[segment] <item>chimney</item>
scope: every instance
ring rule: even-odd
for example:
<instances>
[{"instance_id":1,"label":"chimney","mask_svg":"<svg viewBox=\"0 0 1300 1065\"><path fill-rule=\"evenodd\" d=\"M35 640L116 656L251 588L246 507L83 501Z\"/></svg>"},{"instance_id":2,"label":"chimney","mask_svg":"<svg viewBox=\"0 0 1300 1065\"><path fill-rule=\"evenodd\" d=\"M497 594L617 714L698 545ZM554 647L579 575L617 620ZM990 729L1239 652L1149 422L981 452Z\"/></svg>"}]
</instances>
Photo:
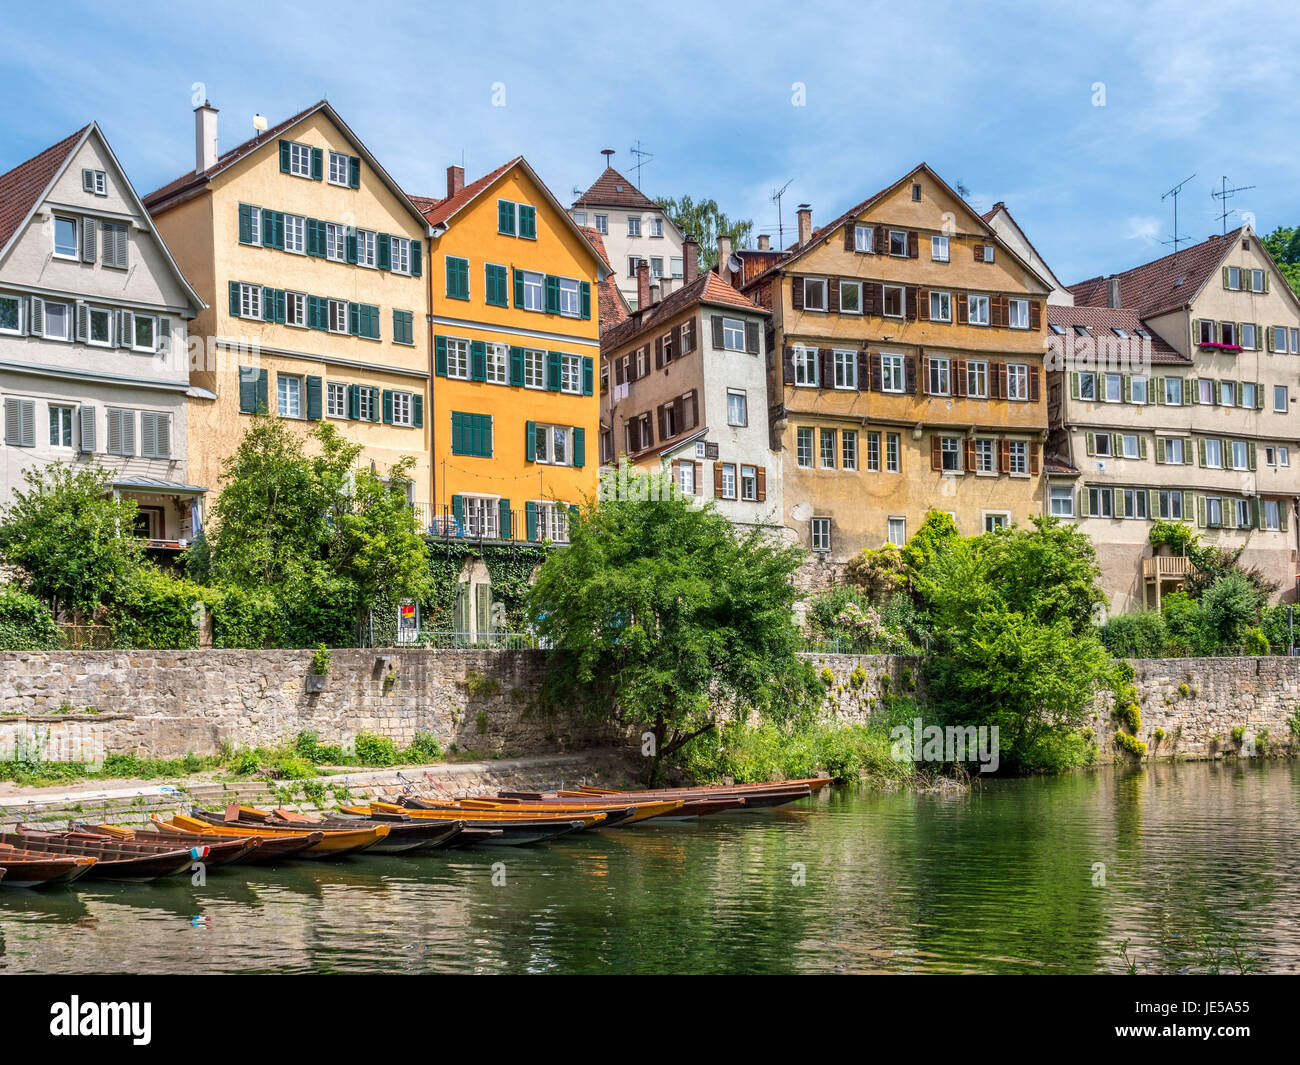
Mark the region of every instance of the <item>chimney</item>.
<instances>
[{"instance_id":1,"label":"chimney","mask_svg":"<svg viewBox=\"0 0 1300 1065\"><path fill-rule=\"evenodd\" d=\"M723 281L730 281L730 271L729 262L731 255L731 235L724 233L719 233L717 237L717 272Z\"/></svg>"},{"instance_id":2,"label":"chimney","mask_svg":"<svg viewBox=\"0 0 1300 1065\"><path fill-rule=\"evenodd\" d=\"M699 257L698 243L693 236L688 235L683 240L683 285L689 285L697 279Z\"/></svg>"},{"instance_id":3,"label":"chimney","mask_svg":"<svg viewBox=\"0 0 1300 1065\"><path fill-rule=\"evenodd\" d=\"M650 283L649 292L649 306L657 305L661 300L661 285L660 280L656 279Z\"/></svg>"},{"instance_id":4,"label":"chimney","mask_svg":"<svg viewBox=\"0 0 1300 1065\"><path fill-rule=\"evenodd\" d=\"M1120 278L1113 276L1107 279L1107 307L1113 309L1117 309L1121 307L1121 297Z\"/></svg>"},{"instance_id":5,"label":"chimney","mask_svg":"<svg viewBox=\"0 0 1300 1065\"><path fill-rule=\"evenodd\" d=\"M463 190L465 183L464 167L457 165L447 166L447 198L454 196Z\"/></svg>"},{"instance_id":6,"label":"chimney","mask_svg":"<svg viewBox=\"0 0 1300 1065\"><path fill-rule=\"evenodd\" d=\"M643 258L638 261L636 277L637 283L637 311L643 311L651 305L651 291L649 271L649 261Z\"/></svg>"},{"instance_id":7,"label":"chimney","mask_svg":"<svg viewBox=\"0 0 1300 1065\"><path fill-rule=\"evenodd\" d=\"M196 162L195 166L196 172L205 172L216 164L218 157L218 111L205 99L204 103L195 109Z\"/></svg>"},{"instance_id":8,"label":"chimney","mask_svg":"<svg viewBox=\"0 0 1300 1065\"><path fill-rule=\"evenodd\" d=\"M760 234L758 237L758 250L762 251L766 251L770 249L770 236L767 234Z\"/></svg>"},{"instance_id":9,"label":"chimney","mask_svg":"<svg viewBox=\"0 0 1300 1065\"><path fill-rule=\"evenodd\" d=\"M797 209L797 222L798 242L800 246L806 245L810 240L812 231L811 216L811 208L809 204L800 204Z\"/></svg>"},{"instance_id":10,"label":"chimney","mask_svg":"<svg viewBox=\"0 0 1300 1065\"><path fill-rule=\"evenodd\" d=\"M659 300L667 298L672 291L673 281L671 277L664 275L658 280L659 290Z\"/></svg>"}]
</instances>

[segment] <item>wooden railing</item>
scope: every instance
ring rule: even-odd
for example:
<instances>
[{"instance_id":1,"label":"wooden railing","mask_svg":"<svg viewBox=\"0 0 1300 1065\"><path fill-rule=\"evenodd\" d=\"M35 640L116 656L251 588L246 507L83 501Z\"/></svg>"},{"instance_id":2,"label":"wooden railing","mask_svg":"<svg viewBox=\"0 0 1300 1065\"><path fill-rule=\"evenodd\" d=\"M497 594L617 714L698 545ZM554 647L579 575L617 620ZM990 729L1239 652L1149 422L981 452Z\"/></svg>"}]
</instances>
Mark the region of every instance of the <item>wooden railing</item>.
<instances>
[{"instance_id":1,"label":"wooden railing","mask_svg":"<svg viewBox=\"0 0 1300 1065\"><path fill-rule=\"evenodd\" d=\"M1143 559L1143 573L1144 579L1151 581L1158 579L1181 579L1187 577L1194 571L1194 567L1186 556L1155 556Z\"/></svg>"}]
</instances>

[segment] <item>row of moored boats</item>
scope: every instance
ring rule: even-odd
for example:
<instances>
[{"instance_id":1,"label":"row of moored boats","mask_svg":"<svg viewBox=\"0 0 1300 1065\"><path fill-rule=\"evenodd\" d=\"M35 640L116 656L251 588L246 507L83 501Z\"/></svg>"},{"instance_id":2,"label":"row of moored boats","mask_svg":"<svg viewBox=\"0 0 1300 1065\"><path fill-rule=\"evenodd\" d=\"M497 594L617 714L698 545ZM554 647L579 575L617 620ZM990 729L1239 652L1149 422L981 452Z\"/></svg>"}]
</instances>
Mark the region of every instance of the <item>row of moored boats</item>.
<instances>
[{"instance_id":1,"label":"row of moored boats","mask_svg":"<svg viewBox=\"0 0 1300 1065\"><path fill-rule=\"evenodd\" d=\"M397 804L375 801L363 806L344 805L316 818L282 808L268 810L233 804L220 813L194 808L190 815L152 816L146 828L74 822L67 831L54 832L25 828L0 834L0 887L38 887L69 883L83 877L138 882L185 874L199 863L212 867L299 860L332 860L358 854L409 854L471 847L528 845L594 829L619 829L656 820L681 820L774 807L802 799L830 783L826 777L758 784L619 791L590 787L550 792L503 791L493 798L437 800L406 795Z\"/></svg>"}]
</instances>

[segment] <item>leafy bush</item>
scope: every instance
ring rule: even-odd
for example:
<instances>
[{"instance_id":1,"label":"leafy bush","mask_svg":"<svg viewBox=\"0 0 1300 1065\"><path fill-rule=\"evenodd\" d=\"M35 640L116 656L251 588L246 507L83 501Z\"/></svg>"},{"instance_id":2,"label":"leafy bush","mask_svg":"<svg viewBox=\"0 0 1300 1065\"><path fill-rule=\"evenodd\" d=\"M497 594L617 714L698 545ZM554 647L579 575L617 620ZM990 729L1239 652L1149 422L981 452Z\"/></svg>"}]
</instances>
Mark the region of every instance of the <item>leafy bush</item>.
<instances>
[{"instance_id":1,"label":"leafy bush","mask_svg":"<svg viewBox=\"0 0 1300 1065\"><path fill-rule=\"evenodd\" d=\"M1120 732L1115 734L1115 743L1118 748L1140 759L1146 755L1147 747L1145 743L1126 733Z\"/></svg>"},{"instance_id":2,"label":"leafy bush","mask_svg":"<svg viewBox=\"0 0 1300 1065\"><path fill-rule=\"evenodd\" d=\"M848 561L845 568L845 579L862 590L869 601L882 606L891 602L896 594L906 587L906 571L901 551L897 545L888 544L879 549L865 549L858 555Z\"/></svg>"},{"instance_id":3,"label":"leafy bush","mask_svg":"<svg viewBox=\"0 0 1300 1065\"><path fill-rule=\"evenodd\" d=\"M203 587L150 566L140 566L123 581L108 618L112 643L117 647L155 649L198 647L198 628L195 623L194 604L211 599L211 593Z\"/></svg>"},{"instance_id":4,"label":"leafy bush","mask_svg":"<svg viewBox=\"0 0 1300 1065\"><path fill-rule=\"evenodd\" d=\"M1206 637L1214 642L1215 648L1239 646L1243 642L1246 630L1259 624L1263 602L1260 590L1240 572L1232 571L1222 575L1207 590L1201 598L1201 610Z\"/></svg>"},{"instance_id":5,"label":"leafy bush","mask_svg":"<svg viewBox=\"0 0 1300 1065\"><path fill-rule=\"evenodd\" d=\"M1135 614L1114 615L1102 626L1099 634L1103 644L1111 655L1120 658L1154 658L1163 656L1169 641L1169 636L1164 619L1160 613L1153 611L1145 611Z\"/></svg>"},{"instance_id":6,"label":"leafy bush","mask_svg":"<svg viewBox=\"0 0 1300 1065\"><path fill-rule=\"evenodd\" d=\"M1270 654L1270 642L1260 627L1252 627L1246 631L1243 642L1244 654L1252 656L1266 656Z\"/></svg>"},{"instance_id":7,"label":"leafy bush","mask_svg":"<svg viewBox=\"0 0 1300 1065\"><path fill-rule=\"evenodd\" d=\"M280 600L269 592L260 592L224 586L211 602L214 646L221 648L254 648L283 646L286 624Z\"/></svg>"},{"instance_id":8,"label":"leafy bush","mask_svg":"<svg viewBox=\"0 0 1300 1065\"><path fill-rule=\"evenodd\" d=\"M0 650L34 650L57 649L61 644L60 632L46 606L37 598L11 586L0 586Z\"/></svg>"},{"instance_id":9,"label":"leafy bush","mask_svg":"<svg viewBox=\"0 0 1300 1065\"><path fill-rule=\"evenodd\" d=\"M394 765L399 761L397 749L393 740L363 731L357 734L355 742L356 757L361 765L371 767L384 767Z\"/></svg>"}]
</instances>

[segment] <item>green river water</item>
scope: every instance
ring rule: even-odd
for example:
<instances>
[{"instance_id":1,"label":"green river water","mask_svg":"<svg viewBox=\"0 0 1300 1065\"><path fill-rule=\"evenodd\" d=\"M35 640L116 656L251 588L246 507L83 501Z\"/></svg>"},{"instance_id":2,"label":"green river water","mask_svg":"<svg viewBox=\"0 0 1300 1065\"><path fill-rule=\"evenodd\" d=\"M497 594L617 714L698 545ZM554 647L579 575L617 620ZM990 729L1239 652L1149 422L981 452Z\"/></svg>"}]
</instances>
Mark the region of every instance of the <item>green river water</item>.
<instances>
[{"instance_id":1,"label":"green river water","mask_svg":"<svg viewBox=\"0 0 1300 1065\"><path fill-rule=\"evenodd\" d=\"M1081 773L1060 778L987 782L969 791L920 794L841 789L777 810L589 833L541 846L211 870L203 887L186 878L138 886L90 882L42 892L0 888L0 973L455 972L459 973L1108 972L1300 972L1300 769L1293 763L1246 765L1197 763Z\"/></svg>"}]
</instances>

